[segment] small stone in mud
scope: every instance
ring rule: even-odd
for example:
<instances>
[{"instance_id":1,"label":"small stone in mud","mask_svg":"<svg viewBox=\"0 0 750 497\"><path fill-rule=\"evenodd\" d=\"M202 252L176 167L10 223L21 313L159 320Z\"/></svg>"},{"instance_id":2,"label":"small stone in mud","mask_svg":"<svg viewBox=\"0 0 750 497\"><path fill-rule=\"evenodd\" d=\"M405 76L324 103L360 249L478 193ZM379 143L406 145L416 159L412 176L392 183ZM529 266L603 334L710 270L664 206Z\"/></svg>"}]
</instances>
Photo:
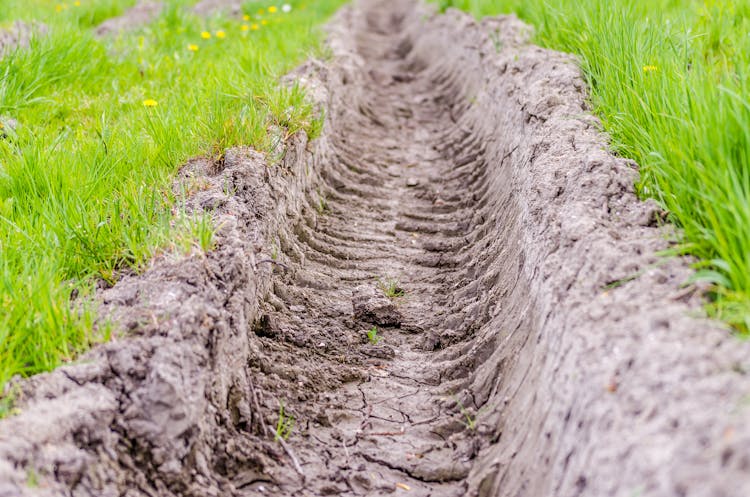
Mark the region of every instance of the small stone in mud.
<instances>
[{"instance_id":1,"label":"small stone in mud","mask_svg":"<svg viewBox=\"0 0 750 497\"><path fill-rule=\"evenodd\" d=\"M406 186L411 187L415 187L419 185L419 178L409 177L406 182Z\"/></svg>"},{"instance_id":2,"label":"small stone in mud","mask_svg":"<svg viewBox=\"0 0 750 497\"><path fill-rule=\"evenodd\" d=\"M368 344L362 348L362 353L370 357L381 359L392 359L396 356L393 347L387 345L381 344Z\"/></svg>"},{"instance_id":3,"label":"small stone in mud","mask_svg":"<svg viewBox=\"0 0 750 497\"><path fill-rule=\"evenodd\" d=\"M352 300L354 315L355 319L371 323L382 326L399 326L401 322L402 318L393 301L376 288L372 286L362 285L353 290Z\"/></svg>"}]
</instances>

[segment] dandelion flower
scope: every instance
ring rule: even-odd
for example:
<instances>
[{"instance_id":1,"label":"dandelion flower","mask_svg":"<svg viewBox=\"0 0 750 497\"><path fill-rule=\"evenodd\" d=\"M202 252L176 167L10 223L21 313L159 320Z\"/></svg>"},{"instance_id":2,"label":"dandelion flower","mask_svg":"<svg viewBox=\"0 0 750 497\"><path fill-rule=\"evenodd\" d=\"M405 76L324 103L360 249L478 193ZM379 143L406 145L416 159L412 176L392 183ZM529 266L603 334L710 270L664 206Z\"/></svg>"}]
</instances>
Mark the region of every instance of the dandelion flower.
<instances>
[{"instance_id":1,"label":"dandelion flower","mask_svg":"<svg viewBox=\"0 0 750 497\"><path fill-rule=\"evenodd\" d=\"M254 31L259 29L259 25L255 23L253 23L250 28L250 29Z\"/></svg>"},{"instance_id":2,"label":"dandelion flower","mask_svg":"<svg viewBox=\"0 0 750 497\"><path fill-rule=\"evenodd\" d=\"M268 23L269 22L265 19L263 19L262 21L261 19L261 24L263 25L267 25Z\"/></svg>"},{"instance_id":3,"label":"dandelion flower","mask_svg":"<svg viewBox=\"0 0 750 497\"><path fill-rule=\"evenodd\" d=\"M268 11L271 15L272 14L277 12L277 7L273 6L269 6L271 7L268 7Z\"/></svg>"},{"instance_id":4,"label":"dandelion flower","mask_svg":"<svg viewBox=\"0 0 750 497\"><path fill-rule=\"evenodd\" d=\"M643 68L644 73L645 72L649 72L656 71L658 70L658 67L654 65L645 65Z\"/></svg>"},{"instance_id":5,"label":"dandelion flower","mask_svg":"<svg viewBox=\"0 0 750 497\"><path fill-rule=\"evenodd\" d=\"M202 39L210 39L211 37L211 33L207 31L203 31L200 36L201 36Z\"/></svg>"},{"instance_id":6,"label":"dandelion flower","mask_svg":"<svg viewBox=\"0 0 750 497\"><path fill-rule=\"evenodd\" d=\"M284 4L281 9L283 11L281 12L287 13L291 11L292 10L292 6L289 4Z\"/></svg>"},{"instance_id":7,"label":"dandelion flower","mask_svg":"<svg viewBox=\"0 0 750 497\"><path fill-rule=\"evenodd\" d=\"M154 107L158 105L158 102L152 99L147 99L142 102L145 107Z\"/></svg>"},{"instance_id":8,"label":"dandelion flower","mask_svg":"<svg viewBox=\"0 0 750 497\"><path fill-rule=\"evenodd\" d=\"M249 26L247 24L243 24L241 27L242 32L243 31L247 31L249 30Z\"/></svg>"},{"instance_id":9,"label":"dandelion flower","mask_svg":"<svg viewBox=\"0 0 750 497\"><path fill-rule=\"evenodd\" d=\"M260 16L264 15L265 13L264 8L263 10L262 8L257 11L257 15Z\"/></svg>"},{"instance_id":10,"label":"dandelion flower","mask_svg":"<svg viewBox=\"0 0 750 497\"><path fill-rule=\"evenodd\" d=\"M198 45L194 44L188 44L188 47L187 47L189 51L193 51L194 52L198 50L199 49Z\"/></svg>"},{"instance_id":11,"label":"dandelion flower","mask_svg":"<svg viewBox=\"0 0 750 497\"><path fill-rule=\"evenodd\" d=\"M246 14L245 15L244 14L242 18L244 21L248 21L250 20L250 16Z\"/></svg>"},{"instance_id":12,"label":"dandelion flower","mask_svg":"<svg viewBox=\"0 0 750 497\"><path fill-rule=\"evenodd\" d=\"M79 7L81 4L81 2L77 0L73 2L73 4L75 7Z\"/></svg>"},{"instance_id":13,"label":"dandelion flower","mask_svg":"<svg viewBox=\"0 0 750 497\"><path fill-rule=\"evenodd\" d=\"M226 36L226 35L225 31L221 30L218 30L216 33L216 37L220 39L224 39Z\"/></svg>"}]
</instances>

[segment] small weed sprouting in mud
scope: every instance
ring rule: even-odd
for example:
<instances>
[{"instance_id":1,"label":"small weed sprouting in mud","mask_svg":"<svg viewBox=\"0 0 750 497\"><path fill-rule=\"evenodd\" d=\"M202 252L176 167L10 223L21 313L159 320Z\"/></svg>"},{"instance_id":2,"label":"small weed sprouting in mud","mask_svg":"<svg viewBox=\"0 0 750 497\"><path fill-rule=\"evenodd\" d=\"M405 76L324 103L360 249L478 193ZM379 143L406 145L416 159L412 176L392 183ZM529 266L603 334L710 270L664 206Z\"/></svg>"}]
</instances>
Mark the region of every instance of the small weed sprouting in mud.
<instances>
[{"instance_id":1,"label":"small weed sprouting in mud","mask_svg":"<svg viewBox=\"0 0 750 497\"><path fill-rule=\"evenodd\" d=\"M29 466L26 471L26 484L28 488L35 488L39 487L39 478L37 473L35 469Z\"/></svg>"},{"instance_id":2,"label":"small weed sprouting in mud","mask_svg":"<svg viewBox=\"0 0 750 497\"><path fill-rule=\"evenodd\" d=\"M328 204L326 197L318 191L317 195L318 199L316 208L319 214L321 214L328 210L329 207Z\"/></svg>"},{"instance_id":3,"label":"small weed sprouting in mud","mask_svg":"<svg viewBox=\"0 0 750 497\"><path fill-rule=\"evenodd\" d=\"M458 397L454 395L453 399L458 407L460 412L464 419L463 423L464 423L467 428L472 431L476 430L478 418L481 411L474 413L469 409L465 407Z\"/></svg>"},{"instance_id":4,"label":"small weed sprouting in mud","mask_svg":"<svg viewBox=\"0 0 750 497\"><path fill-rule=\"evenodd\" d=\"M279 253L277 244L275 243L272 244L271 253L271 258L273 261L277 261Z\"/></svg>"},{"instance_id":5,"label":"small weed sprouting in mud","mask_svg":"<svg viewBox=\"0 0 750 497\"><path fill-rule=\"evenodd\" d=\"M496 53L500 53L502 51L503 45L502 41L500 38L499 31L494 31L490 36L491 39L496 52Z\"/></svg>"},{"instance_id":6,"label":"small weed sprouting in mud","mask_svg":"<svg viewBox=\"0 0 750 497\"><path fill-rule=\"evenodd\" d=\"M295 422L295 418L285 413L283 402L279 402L279 415L274 436L275 441L286 441L290 436L294 427Z\"/></svg>"},{"instance_id":7,"label":"small weed sprouting in mud","mask_svg":"<svg viewBox=\"0 0 750 497\"><path fill-rule=\"evenodd\" d=\"M374 326L369 330L367 332L367 337L369 341L372 345L376 345L382 340L382 336L378 336L378 330L376 326Z\"/></svg>"},{"instance_id":8,"label":"small weed sprouting in mud","mask_svg":"<svg viewBox=\"0 0 750 497\"><path fill-rule=\"evenodd\" d=\"M204 253L210 251L215 247L214 234L214 226L211 217L207 212L192 221L192 235L197 242L199 246Z\"/></svg>"},{"instance_id":9,"label":"small weed sprouting in mud","mask_svg":"<svg viewBox=\"0 0 750 497\"><path fill-rule=\"evenodd\" d=\"M14 384L9 388L7 388L5 393L0 398L0 419L2 419L18 413L18 408L15 407L15 403L20 391L18 384Z\"/></svg>"},{"instance_id":10,"label":"small weed sprouting in mud","mask_svg":"<svg viewBox=\"0 0 750 497\"><path fill-rule=\"evenodd\" d=\"M405 296L405 291L400 285L398 280L394 278L386 277L387 278L378 279L378 286L387 298L399 298Z\"/></svg>"}]
</instances>

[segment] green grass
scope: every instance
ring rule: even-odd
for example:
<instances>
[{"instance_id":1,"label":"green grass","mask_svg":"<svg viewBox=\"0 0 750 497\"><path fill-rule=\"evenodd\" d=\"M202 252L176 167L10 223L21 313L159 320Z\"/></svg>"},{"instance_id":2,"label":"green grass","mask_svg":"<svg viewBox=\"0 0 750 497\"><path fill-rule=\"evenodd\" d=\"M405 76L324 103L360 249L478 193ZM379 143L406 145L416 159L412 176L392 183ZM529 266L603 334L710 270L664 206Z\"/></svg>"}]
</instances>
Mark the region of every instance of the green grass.
<instances>
[{"instance_id":1,"label":"green grass","mask_svg":"<svg viewBox=\"0 0 750 497\"><path fill-rule=\"evenodd\" d=\"M750 2L709 0L442 0L441 5L458 7L479 16L513 11L536 28L536 43L577 55L591 89L591 100L618 154L635 159L641 166L640 194L657 199L684 233L679 251L699 257L697 277L714 284L709 312L746 333L750 328L750 111Z\"/></svg>"},{"instance_id":2,"label":"green grass","mask_svg":"<svg viewBox=\"0 0 750 497\"><path fill-rule=\"evenodd\" d=\"M94 330L95 310L84 304L98 281L114 282L123 271L140 271L158 253L209 250L214 243L210 216L186 216L170 186L176 170L191 156L221 154L226 147L246 143L264 151L270 149L269 127L282 126L290 134L302 128L314 133L321 124L299 88L279 88L278 78L319 47L320 34L316 28L343 0L320 0L308 5L290 0L292 12L256 13L272 3L246 2L247 21L219 16L204 20L189 13L187 1L169 0L158 20L136 31L101 40L94 38L91 27L134 4L132 0L81 0L81 6L38 0L0 0L0 27L16 19L37 20L48 25L47 35L36 37L30 47L0 59L0 117L6 137L0 140L0 386L15 374L28 375L56 367L97 342L108 339L107 329ZM14 132L9 125L11 118L19 123ZM211 32L209 40L201 37L203 31ZM143 105L148 99L158 103L154 106Z\"/></svg>"}]
</instances>

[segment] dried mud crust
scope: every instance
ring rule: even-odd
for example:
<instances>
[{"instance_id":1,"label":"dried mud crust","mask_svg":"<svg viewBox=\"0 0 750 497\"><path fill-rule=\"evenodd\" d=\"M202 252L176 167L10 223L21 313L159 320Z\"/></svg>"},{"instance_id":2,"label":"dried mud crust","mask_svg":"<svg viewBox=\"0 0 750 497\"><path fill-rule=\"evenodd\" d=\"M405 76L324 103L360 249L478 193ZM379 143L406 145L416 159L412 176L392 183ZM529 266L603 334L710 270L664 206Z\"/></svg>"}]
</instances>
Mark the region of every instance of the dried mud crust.
<instances>
[{"instance_id":1,"label":"dried mud crust","mask_svg":"<svg viewBox=\"0 0 750 497\"><path fill-rule=\"evenodd\" d=\"M454 11L442 16L410 1L366 0L343 9L329 27L332 59L328 64L310 63L295 76L328 112L324 135L310 144L302 134L288 140L281 163L270 166L264 157L247 149L229 150L221 162L195 161L183 168L180 183L194 193L188 207L213 211L219 229L217 250L183 260L160 259L145 275L128 277L101 295L102 313L121 324L123 336L90 352L78 363L21 383L20 414L0 422L0 495L217 495L373 495L456 496L639 495L740 496L750 494L747 412L749 346L701 318L699 290L680 286L690 274L684 261L654 256L668 244L669 231L654 226L658 211L634 197L635 166L606 152L606 142L586 108L584 85L570 57L529 45L527 28L511 16L478 22ZM273 441L281 406L296 422L288 441ZM379 293L377 279L397 278L406 295L391 301ZM375 325L381 341L371 344L365 333Z\"/></svg>"}]
</instances>

